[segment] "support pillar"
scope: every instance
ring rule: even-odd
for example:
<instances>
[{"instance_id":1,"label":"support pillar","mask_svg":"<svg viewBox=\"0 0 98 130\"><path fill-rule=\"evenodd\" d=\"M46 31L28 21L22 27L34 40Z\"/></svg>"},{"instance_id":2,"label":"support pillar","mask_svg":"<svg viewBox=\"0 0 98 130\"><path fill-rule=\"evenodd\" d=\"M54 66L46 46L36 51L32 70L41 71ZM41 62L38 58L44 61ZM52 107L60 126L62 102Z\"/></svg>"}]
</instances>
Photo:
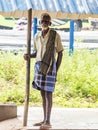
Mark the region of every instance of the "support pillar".
<instances>
[{"instance_id":1,"label":"support pillar","mask_svg":"<svg viewBox=\"0 0 98 130\"><path fill-rule=\"evenodd\" d=\"M74 49L74 20L71 20L70 23L70 38L69 51L69 55L71 55L73 53Z\"/></svg>"}]
</instances>

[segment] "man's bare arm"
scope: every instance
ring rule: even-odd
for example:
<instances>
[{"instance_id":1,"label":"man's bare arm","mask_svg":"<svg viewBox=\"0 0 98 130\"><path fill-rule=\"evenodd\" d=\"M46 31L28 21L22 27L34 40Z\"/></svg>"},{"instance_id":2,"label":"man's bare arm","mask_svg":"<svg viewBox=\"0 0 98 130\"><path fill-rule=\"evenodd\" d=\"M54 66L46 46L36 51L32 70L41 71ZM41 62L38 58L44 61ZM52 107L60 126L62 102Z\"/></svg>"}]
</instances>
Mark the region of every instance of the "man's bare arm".
<instances>
[{"instance_id":1,"label":"man's bare arm","mask_svg":"<svg viewBox=\"0 0 98 130\"><path fill-rule=\"evenodd\" d=\"M57 73L60 66L62 61L62 58L63 54L61 50L58 54L56 65L56 69Z\"/></svg>"}]
</instances>

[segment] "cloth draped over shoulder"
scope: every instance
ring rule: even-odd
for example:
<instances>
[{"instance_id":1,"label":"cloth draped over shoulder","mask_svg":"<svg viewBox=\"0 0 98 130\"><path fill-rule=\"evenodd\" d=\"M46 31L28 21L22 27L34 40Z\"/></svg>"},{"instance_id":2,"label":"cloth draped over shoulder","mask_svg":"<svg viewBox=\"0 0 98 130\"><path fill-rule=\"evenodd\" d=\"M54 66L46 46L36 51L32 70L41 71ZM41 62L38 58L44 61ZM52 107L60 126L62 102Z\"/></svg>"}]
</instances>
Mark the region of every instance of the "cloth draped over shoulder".
<instances>
[{"instance_id":1,"label":"cloth draped over shoulder","mask_svg":"<svg viewBox=\"0 0 98 130\"><path fill-rule=\"evenodd\" d=\"M51 30L50 30L49 38L47 42L46 49L46 51L42 59L40 67L40 71L39 69L40 73L41 73L45 75L49 73L51 73L53 65L54 57L55 42L56 32L57 31Z\"/></svg>"}]
</instances>

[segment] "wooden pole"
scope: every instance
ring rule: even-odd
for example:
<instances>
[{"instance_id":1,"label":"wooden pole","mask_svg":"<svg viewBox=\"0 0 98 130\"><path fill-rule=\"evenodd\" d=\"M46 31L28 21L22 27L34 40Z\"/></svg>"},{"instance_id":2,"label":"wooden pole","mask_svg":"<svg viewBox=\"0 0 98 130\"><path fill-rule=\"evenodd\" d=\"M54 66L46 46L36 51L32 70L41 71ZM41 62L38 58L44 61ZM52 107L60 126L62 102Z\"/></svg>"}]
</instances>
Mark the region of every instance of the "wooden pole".
<instances>
[{"instance_id":1,"label":"wooden pole","mask_svg":"<svg viewBox=\"0 0 98 130\"><path fill-rule=\"evenodd\" d=\"M24 111L23 126L27 126L28 111L29 104L29 100L30 86L30 60L28 60L26 64L26 91L25 98ZM32 18L32 9L28 10L28 23L27 38L27 54L30 54L31 48L31 32Z\"/></svg>"}]
</instances>

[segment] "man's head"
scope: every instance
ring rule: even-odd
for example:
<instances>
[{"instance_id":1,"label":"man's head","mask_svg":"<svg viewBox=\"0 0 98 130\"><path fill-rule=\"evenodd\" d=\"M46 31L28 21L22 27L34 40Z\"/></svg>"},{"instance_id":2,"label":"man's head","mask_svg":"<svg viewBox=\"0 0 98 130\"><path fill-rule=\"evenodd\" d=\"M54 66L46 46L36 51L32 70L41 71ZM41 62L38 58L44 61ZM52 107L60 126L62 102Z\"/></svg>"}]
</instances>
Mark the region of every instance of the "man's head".
<instances>
[{"instance_id":1,"label":"man's head","mask_svg":"<svg viewBox=\"0 0 98 130\"><path fill-rule=\"evenodd\" d=\"M42 24L42 28L46 28L47 29L51 24L51 18L49 14L47 13L43 13L41 16L40 21L41 26Z\"/></svg>"}]
</instances>

